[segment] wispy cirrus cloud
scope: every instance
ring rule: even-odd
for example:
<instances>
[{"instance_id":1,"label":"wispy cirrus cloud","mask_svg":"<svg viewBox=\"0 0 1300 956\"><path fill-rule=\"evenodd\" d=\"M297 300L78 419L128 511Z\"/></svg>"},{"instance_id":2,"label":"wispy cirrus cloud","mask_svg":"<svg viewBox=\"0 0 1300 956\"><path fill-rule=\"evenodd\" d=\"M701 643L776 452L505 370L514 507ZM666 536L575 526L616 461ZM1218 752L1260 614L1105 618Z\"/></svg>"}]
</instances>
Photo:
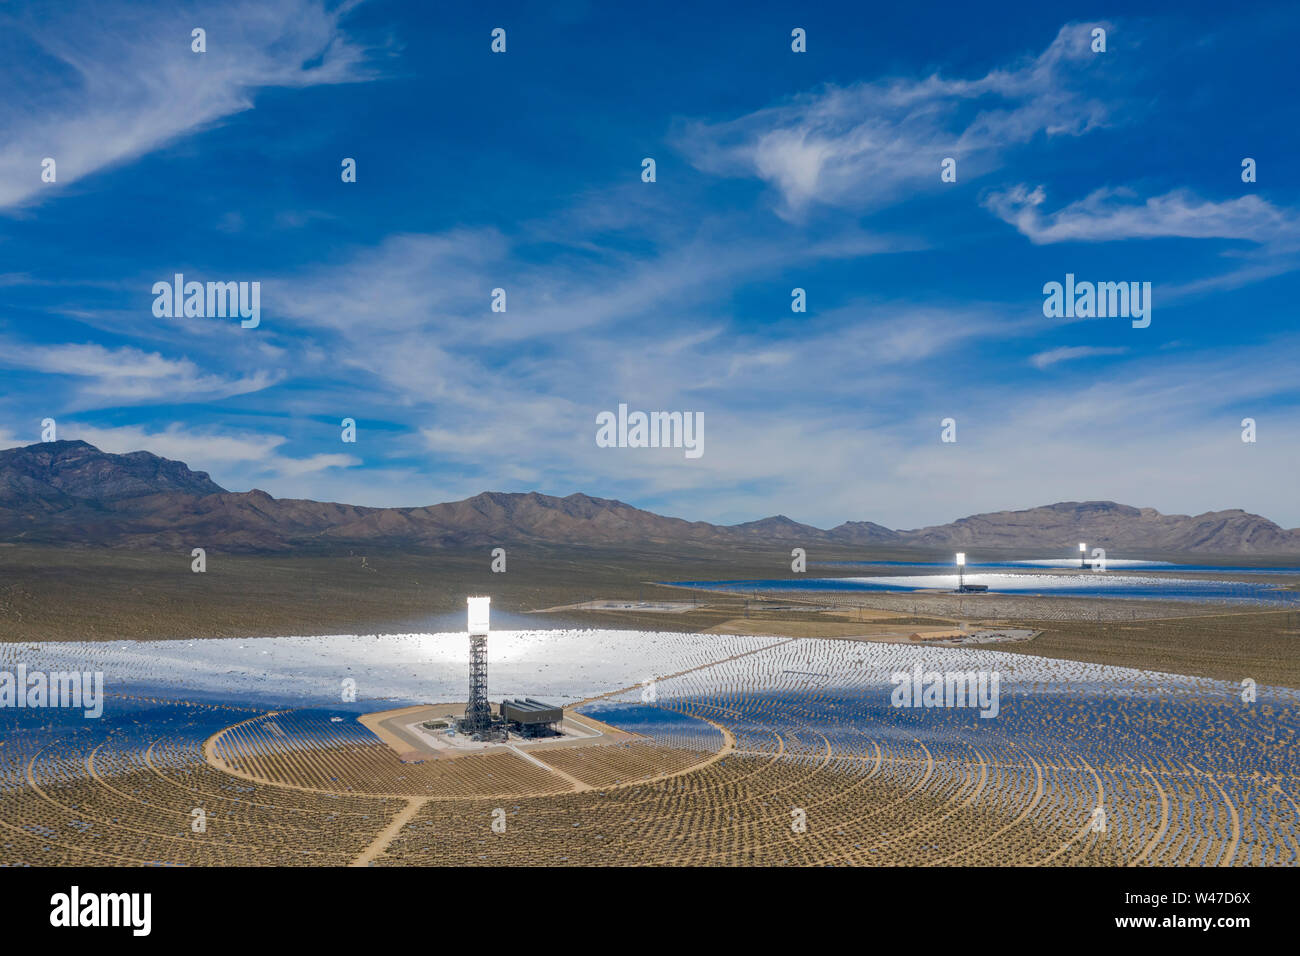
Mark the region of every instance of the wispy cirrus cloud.
<instances>
[{"instance_id":1,"label":"wispy cirrus cloud","mask_svg":"<svg viewBox=\"0 0 1300 956\"><path fill-rule=\"evenodd\" d=\"M1044 369L1063 362L1102 356L1110 356L1124 354L1129 350L1124 347L1071 346L1056 348L1037 353L1030 357L1029 361L1035 368Z\"/></svg>"},{"instance_id":2,"label":"wispy cirrus cloud","mask_svg":"<svg viewBox=\"0 0 1300 956\"><path fill-rule=\"evenodd\" d=\"M1239 239L1263 244L1300 238L1300 217L1294 210L1280 208L1253 194L1222 201L1205 200L1183 188L1143 200L1131 189L1103 188L1047 214L1042 210L1047 198L1042 186L1031 189L1022 185L991 194L984 202L987 208L1036 244L1076 241L1095 242L1169 237Z\"/></svg>"},{"instance_id":3,"label":"wispy cirrus cloud","mask_svg":"<svg viewBox=\"0 0 1300 956\"><path fill-rule=\"evenodd\" d=\"M114 405L220 399L262 390L283 379L285 373L270 369L259 369L243 375L228 376L204 371L197 363L187 358L174 359L129 346L112 348L93 343L44 345L22 344L4 341L0 366L72 378L74 393L62 400L65 407L100 405L107 401Z\"/></svg>"},{"instance_id":4,"label":"wispy cirrus cloud","mask_svg":"<svg viewBox=\"0 0 1300 956\"><path fill-rule=\"evenodd\" d=\"M291 88L368 79L367 51L348 36L340 23L355 3L330 6L320 0L237 0L227 3L186 3L160 7L90 2L20 7L0 13L8 56L0 57L0 81L6 90L0 108L0 210L52 197L68 185L111 165L131 160L180 136L252 107L257 90L272 87ZM207 51L191 51L191 31L197 26L207 31ZM41 162L46 157L56 160L57 182L41 182Z\"/></svg>"},{"instance_id":5,"label":"wispy cirrus cloud","mask_svg":"<svg viewBox=\"0 0 1300 956\"><path fill-rule=\"evenodd\" d=\"M815 203L868 209L888 204L926 184L938 184L941 158L956 157L963 177L999 167L1008 148L1025 143L1035 136L1078 136L1107 123L1114 104L1083 92L1078 79L1096 59L1090 48L1091 24L1067 24L1040 55L975 79L949 79L934 75L918 79L877 80L844 87L832 86L730 121L688 123L678 132L677 144L700 170L723 175L757 177L778 191L782 216L797 217Z\"/></svg>"}]
</instances>

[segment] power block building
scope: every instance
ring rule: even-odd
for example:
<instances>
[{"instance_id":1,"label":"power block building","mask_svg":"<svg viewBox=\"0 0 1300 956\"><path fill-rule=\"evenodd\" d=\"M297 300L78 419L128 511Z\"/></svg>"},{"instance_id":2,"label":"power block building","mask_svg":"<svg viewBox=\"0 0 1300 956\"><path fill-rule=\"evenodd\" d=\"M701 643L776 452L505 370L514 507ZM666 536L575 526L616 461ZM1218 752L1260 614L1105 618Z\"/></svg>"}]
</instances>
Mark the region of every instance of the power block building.
<instances>
[{"instance_id":1,"label":"power block building","mask_svg":"<svg viewBox=\"0 0 1300 956\"><path fill-rule=\"evenodd\" d=\"M531 698L522 698L513 700L503 700L501 707L501 717L510 731L524 737L539 737L554 736L560 734L559 727L563 719L563 709Z\"/></svg>"}]
</instances>

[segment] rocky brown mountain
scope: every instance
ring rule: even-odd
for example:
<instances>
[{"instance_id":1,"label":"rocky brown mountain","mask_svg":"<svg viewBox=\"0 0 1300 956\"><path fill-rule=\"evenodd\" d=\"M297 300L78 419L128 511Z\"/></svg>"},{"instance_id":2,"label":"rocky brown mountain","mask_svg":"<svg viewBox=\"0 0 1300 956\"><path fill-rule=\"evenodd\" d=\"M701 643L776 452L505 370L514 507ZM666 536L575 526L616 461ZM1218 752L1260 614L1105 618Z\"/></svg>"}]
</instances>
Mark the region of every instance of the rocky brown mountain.
<instances>
[{"instance_id":1,"label":"rocky brown mountain","mask_svg":"<svg viewBox=\"0 0 1300 956\"><path fill-rule=\"evenodd\" d=\"M369 546L442 548L520 542L599 546L674 545L706 547L833 544L838 546L937 549L1040 550L1044 555L1071 551L1075 541L1133 554L1145 551L1235 555L1300 553L1300 530L1287 530L1262 517L1235 509L1187 517L1109 502L1067 502L1028 509L975 515L944 525L900 532L869 521L850 521L826 531L779 516L727 527L666 517L618 501L576 494L561 498L535 493L483 493L463 501L411 508L371 508L307 500L273 498L264 491L229 492L184 464L140 451L124 455L106 454L83 441L43 443L0 452L0 540L164 548L208 547L234 551L285 551L309 547Z\"/></svg>"}]
</instances>

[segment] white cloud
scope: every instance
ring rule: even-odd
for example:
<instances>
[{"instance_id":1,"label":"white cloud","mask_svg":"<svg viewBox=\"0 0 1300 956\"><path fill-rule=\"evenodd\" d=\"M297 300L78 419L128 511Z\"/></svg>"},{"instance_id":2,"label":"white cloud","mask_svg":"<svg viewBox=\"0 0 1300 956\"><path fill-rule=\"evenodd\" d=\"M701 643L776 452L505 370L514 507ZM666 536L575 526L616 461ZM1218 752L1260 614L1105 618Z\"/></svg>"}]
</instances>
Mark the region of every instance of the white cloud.
<instances>
[{"instance_id":1,"label":"white cloud","mask_svg":"<svg viewBox=\"0 0 1300 956\"><path fill-rule=\"evenodd\" d=\"M353 467L362 464L361 460L349 454L317 454L301 459L278 458L273 467L277 477L295 478L329 469Z\"/></svg>"},{"instance_id":2,"label":"white cloud","mask_svg":"<svg viewBox=\"0 0 1300 956\"><path fill-rule=\"evenodd\" d=\"M1030 364L1039 369L1045 369L1057 363L1093 357L1117 355L1127 353L1127 348L1121 347L1074 346L1057 348L1034 354L1030 359Z\"/></svg>"},{"instance_id":3,"label":"white cloud","mask_svg":"<svg viewBox=\"0 0 1300 956\"><path fill-rule=\"evenodd\" d=\"M0 27L25 40L46 63L39 76L27 75L18 57L0 70L6 94L0 102L0 209L46 199L102 168L138 157L186 133L252 107L255 91L268 87L302 87L366 79L365 51L348 38L339 24L353 4L327 9L320 0L234 0L193 7L183 6L82 3L26 8L0 15ZM207 32L207 53L191 52L191 30L200 23ZM41 182L41 162L46 156L57 160L57 183Z\"/></svg>"},{"instance_id":4,"label":"white cloud","mask_svg":"<svg viewBox=\"0 0 1300 956\"><path fill-rule=\"evenodd\" d=\"M1104 241L1169 237L1238 239L1261 243L1300 238L1300 219L1294 211L1277 207L1253 194L1219 202L1199 198L1183 189L1139 201L1131 190L1100 189L1045 216L1041 210L1046 198L1044 190L1021 185L989 196L984 205L1037 245L1067 241Z\"/></svg>"},{"instance_id":5,"label":"white cloud","mask_svg":"<svg viewBox=\"0 0 1300 956\"><path fill-rule=\"evenodd\" d=\"M1040 56L973 80L947 79L934 75L921 79L898 79L827 88L725 123L692 123L682 128L677 142L699 169L724 175L755 176L779 191L783 216L796 217L814 203L868 208L895 203L907 190L939 186L940 160L950 156L957 159L959 181L999 166L1007 148L1026 143L1035 135L1080 135L1107 122L1107 106L1073 89L1078 75L1097 59L1089 50L1090 25L1067 24Z\"/></svg>"},{"instance_id":6,"label":"white cloud","mask_svg":"<svg viewBox=\"0 0 1300 956\"><path fill-rule=\"evenodd\" d=\"M202 399L220 399L261 390L283 378L283 374L260 369L247 376L235 378L203 373L195 363L187 358L171 359L131 347L109 348L95 344L30 345L4 342L0 365L83 379L73 395L63 397L60 404L66 408L102 405L106 403L119 406L160 401L180 401Z\"/></svg>"}]
</instances>

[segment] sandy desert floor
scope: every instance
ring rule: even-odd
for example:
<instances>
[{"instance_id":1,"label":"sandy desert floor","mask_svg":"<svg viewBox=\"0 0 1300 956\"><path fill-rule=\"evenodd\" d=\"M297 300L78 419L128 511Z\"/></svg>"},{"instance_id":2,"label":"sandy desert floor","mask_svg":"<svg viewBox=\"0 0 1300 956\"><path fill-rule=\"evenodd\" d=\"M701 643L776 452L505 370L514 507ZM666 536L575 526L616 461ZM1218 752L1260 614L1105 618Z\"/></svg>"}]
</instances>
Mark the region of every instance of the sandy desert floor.
<instances>
[{"instance_id":1,"label":"sandy desert floor","mask_svg":"<svg viewBox=\"0 0 1300 956\"><path fill-rule=\"evenodd\" d=\"M711 594L660 585L658 581L770 577L788 568L787 555L762 552L738 553L511 549L507 574L492 574L487 554L353 554L285 556L210 555L206 574L191 573L189 554L0 546L0 642L160 639L453 630L463 627L466 594L492 594L494 622L517 628L569 626L850 638L882 632L983 622L1032 629L1039 635L1015 650L1040 656L1168 671L1238 681L1247 676L1266 684L1300 687L1300 615L1294 610L1173 602L1009 595L893 594L779 595L760 599L734 594ZM646 610L573 607L588 604L652 604ZM882 552L876 558L916 557Z\"/></svg>"}]
</instances>

